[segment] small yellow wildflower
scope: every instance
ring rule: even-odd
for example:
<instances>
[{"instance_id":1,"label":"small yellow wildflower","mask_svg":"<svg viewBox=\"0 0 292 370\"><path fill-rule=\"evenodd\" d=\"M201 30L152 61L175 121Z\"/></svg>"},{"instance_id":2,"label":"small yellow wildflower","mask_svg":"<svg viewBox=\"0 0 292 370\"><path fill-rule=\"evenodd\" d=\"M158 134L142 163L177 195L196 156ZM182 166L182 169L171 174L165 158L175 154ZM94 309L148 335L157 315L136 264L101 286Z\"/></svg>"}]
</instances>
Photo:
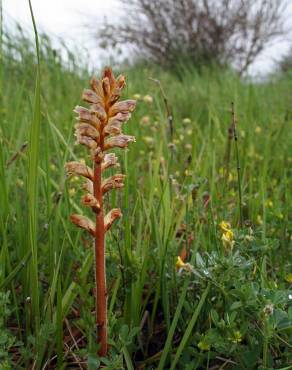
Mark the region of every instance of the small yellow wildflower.
<instances>
[{"instance_id":1,"label":"small yellow wildflower","mask_svg":"<svg viewBox=\"0 0 292 370\"><path fill-rule=\"evenodd\" d=\"M56 165L52 163L51 162L50 167L51 171L55 171L56 169Z\"/></svg>"},{"instance_id":2,"label":"small yellow wildflower","mask_svg":"<svg viewBox=\"0 0 292 370\"><path fill-rule=\"evenodd\" d=\"M141 98L141 95L137 93L133 95L133 99L138 100L142 99Z\"/></svg>"},{"instance_id":3,"label":"small yellow wildflower","mask_svg":"<svg viewBox=\"0 0 292 370\"><path fill-rule=\"evenodd\" d=\"M255 131L256 134L260 134L262 132L262 128L260 126L256 126Z\"/></svg>"},{"instance_id":4,"label":"small yellow wildflower","mask_svg":"<svg viewBox=\"0 0 292 370\"><path fill-rule=\"evenodd\" d=\"M267 200L266 203L266 207L271 208L273 208L273 202L271 200Z\"/></svg>"},{"instance_id":5,"label":"small yellow wildflower","mask_svg":"<svg viewBox=\"0 0 292 370\"><path fill-rule=\"evenodd\" d=\"M190 271L192 270L192 266L188 263L184 263L180 256L177 256L177 259L175 265L176 269L178 270L182 269L186 271Z\"/></svg>"},{"instance_id":6,"label":"small yellow wildflower","mask_svg":"<svg viewBox=\"0 0 292 370\"><path fill-rule=\"evenodd\" d=\"M285 276L285 278L286 282L291 283L292 283L292 273L288 274Z\"/></svg>"},{"instance_id":7,"label":"small yellow wildflower","mask_svg":"<svg viewBox=\"0 0 292 370\"><path fill-rule=\"evenodd\" d=\"M24 184L23 180L22 180L18 178L16 181L16 185L21 188L25 185Z\"/></svg>"},{"instance_id":8,"label":"small yellow wildflower","mask_svg":"<svg viewBox=\"0 0 292 370\"><path fill-rule=\"evenodd\" d=\"M190 144L186 144L185 147L185 149L190 150L192 149L192 145Z\"/></svg>"},{"instance_id":9,"label":"small yellow wildflower","mask_svg":"<svg viewBox=\"0 0 292 370\"><path fill-rule=\"evenodd\" d=\"M140 121L140 124L145 125L149 124L150 122L150 117L148 116L143 116Z\"/></svg>"},{"instance_id":10,"label":"small yellow wildflower","mask_svg":"<svg viewBox=\"0 0 292 370\"><path fill-rule=\"evenodd\" d=\"M234 179L234 178L232 174L233 173L229 173L228 178L228 182L232 182Z\"/></svg>"},{"instance_id":11,"label":"small yellow wildflower","mask_svg":"<svg viewBox=\"0 0 292 370\"><path fill-rule=\"evenodd\" d=\"M153 99L152 96L148 95L146 95L143 97L143 101L146 103L151 104L153 103Z\"/></svg>"},{"instance_id":12,"label":"small yellow wildflower","mask_svg":"<svg viewBox=\"0 0 292 370\"><path fill-rule=\"evenodd\" d=\"M236 331L233 333L233 337L231 339L232 342L235 343L240 343L242 340L242 336L240 332L241 331L236 330L238 331Z\"/></svg>"},{"instance_id":13,"label":"small yellow wildflower","mask_svg":"<svg viewBox=\"0 0 292 370\"><path fill-rule=\"evenodd\" d=\"M225 232L231 229L231 227L230 223L225 221L221 221L221 224L220 222L219 226L223 232Z\"/></svg>"},{"instance_id":14,"label":"small yellow wildflower","mask_svg":"<svg viewBox=\"0 0 292 370\"><path fill-rule=\"evenodd\" d=\"M146 144L151 145L155 142L154 141L153 137L147 136L142 138L144 139L143 140Z\"/></svg>"},{"instance_id":15,"label":"small yellow wildflower","mask_svg":"<svg viewBox=\"0 0 292 370\"><path fill-rule=\"evenodd\" d=\"M70 188L69 190L69 194L70 196L74 196L76 193L76 189L74 188Z\"/></svg>"},{"instance_id":16,"label":"small yellow wildflower","mask_svg":"<svg viewBox=\"0 0 292 370\"><path fill-rule=\"evenodd\" d=\"M233 232L230 230L227 231L222 234L222 235L221 239L223 243L224 248L227 249L231 249L232 251L235 241L234 243L233 236Z\"/></svg>"},{"instance_id":17,"label":"small yellow wildflower","mask_svg":"<svg viewBox=\"0 0 292 370\"><path fill-rule=\"evenodd\" d=\"M71 178L71 182L78 182L79 181L79 177L77 176L72 176Z\"/></svg>"},{"instance_id":18,"label":"small yellow wildflower","mask_svg":"<svg viewBox=\"0 0 292 370\"><path fill-rule=\"evenodd\" d=\"M188 136L192 136L193 132L193 130L189 129L186 131L186 133Z\"/></svg>"},{"instance_id":19,"label":"small yellow wildflower","mask_svg":"<svg viewBox=\"0 0 292 370\"><path fill-rule=\"evenodd\" d=\"M263 221L261 215L258 215L257 218L257 223L258 225L262 225L263 223Z\"/></svg>"},{"instance_id":20,"label":"small yellow wildflower","mask_svg":"<svg viewBox=\"0 0 292 370\"><path fill-rule=\"evenodd\" d=\"M210 349L210 344L206 343L203 339L203 341L200 341L198 344L198 348L203 351L209 351Z\"/></svg>"},{"instance_id":21,"label":"small yellow wildflower","mask_svg":"<svg viewBox=\"0 0 292 370\"><path fill-rule=\"evenodd\" d=\"M182 268L183 268L185 264L182 260L180 256L178 256L177 259L176 263L176 267L177 269Z\"/></svg>"},{"instance_id":22,"label":"small yellow wildflower","mask_svg":"<svg viewBox=\"0 0 292 370\"><path fill-rule=\"evenodd\" d=\"M183 121L184 124L190 124L191 123L191 119L189 118L184 118Z\"/></svg>"}]
</instances>

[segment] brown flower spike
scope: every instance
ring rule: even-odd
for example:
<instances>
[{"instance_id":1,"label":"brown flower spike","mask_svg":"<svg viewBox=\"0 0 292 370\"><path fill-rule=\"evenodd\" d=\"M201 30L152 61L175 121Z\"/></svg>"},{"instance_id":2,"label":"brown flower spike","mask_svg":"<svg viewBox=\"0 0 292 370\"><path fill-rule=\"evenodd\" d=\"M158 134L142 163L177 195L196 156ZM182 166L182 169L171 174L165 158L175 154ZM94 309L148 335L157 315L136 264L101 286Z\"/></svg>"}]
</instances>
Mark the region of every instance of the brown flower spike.
<instances>
[{"instance_id":1,"label":"brown flower spike","mask_svg":"<svg viewBox=\"0 0 292 370\"><path fill-rule=\"evenodd\" d=\"M79 162L70 162L65 165L68 176L75 175L85 177L85 182L83 188L85 192L81 200L83 205L92 209L95 215L95 222L82 215L71 215L71 221L76 225L86 230L95 238L95 268L96 290L96 314L97 340L100 345L99 354L104 357L107 353L107 301L105 259L105 234L116 220L123 215L120 209L113 209L104 216L103 195L109 191L123 187L125 175L119 174L106 178L103 173L109 168L118 165L116 155L112 153L105 153L110 149L127 147L129 143L135 141L135 137L122 134L122 125L129 120L136 104L135 100L129 100L118 102L122 91L125 86L125 77L121 75L115 78L110 68L105 68L101 80L91 79L90 89L84 90L82 99L89 104L88 108L77 106L73 111L78 114L75 135L78 143L87 147L90 151L93 162L93 169Z\"/></svg>"}]
</instances>

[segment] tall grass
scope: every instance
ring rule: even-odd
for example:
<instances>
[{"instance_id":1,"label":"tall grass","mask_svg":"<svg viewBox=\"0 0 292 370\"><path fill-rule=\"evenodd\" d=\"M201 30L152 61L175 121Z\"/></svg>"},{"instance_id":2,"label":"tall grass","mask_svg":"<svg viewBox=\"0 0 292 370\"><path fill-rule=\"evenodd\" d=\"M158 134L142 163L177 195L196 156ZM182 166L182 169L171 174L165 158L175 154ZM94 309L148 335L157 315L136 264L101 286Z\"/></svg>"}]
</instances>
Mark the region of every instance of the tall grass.
<instances>
[{"instance_id":1,"label":"tall grass","mask_svg":"<svg viewBox=\"0 0 292 370\"><path fill-rule=\"evenodd\" d=\"M291 116L291 79L276 78L261 84L240 80L232 71L212 69L198 71L186 65L178 77L157 67L136 66L127 70L127 85L125 96L141 95L130 125L126 128L127 134L135 135L138 143L126 153L120 166L127 175L123 199L117 194L111 194L106 201L111 207L122 206L124 217L108 237L107 265L109 294L109 329L111 352L107 368L174 368L183 369L210 368L216 363L233 368L255 368L259 365L288 367L291 332L291 311L285 323L272 325L269 320L280 320L278 316L288 312L288 275L291 268L291 229L289 218L291 199ZM97 368L100 360L96 355L94 316L93 277L91 240L86 238L67 221L72 212L82 212L69 194L77 192L78 186L74 179L67 183L63 167L66 161L84 158L84 152L74 147L72 107L80 103L80 92L89 79L89 73L72 55L65 64L46 36L39 35L39 62L36 57L34 43L20 29L13 35L4 33L1 87L0 207L1 247L0 287L3 292L10 292L10 316L6 318L6 327L16 341L2 344L9 354L3 359L3 363L13 362L17 368L69 368L76 365ZM226 186L224 172L231 100L235 103L238 121L238 146L241 163L244 230L235 230L237 245L231 255L223 250L217 225L223 219L229 221L234 229L238 222L236 159L233 145L231 149L230 172ZM196 275L175 270L176 257L186 245L192 251L187 259L194 267ZM161 93L148 77L159 79L173 112L173 140L170 144L167 115ZM235 343L226 337L228 351L220 341L219 331L241 332L242 341ZM261 316L268 300L272 301L277 317ZM249 226L253 229L254 241L248 242ZM154 98L152 103L142 100L146 93ZM246 330L244 325L254 319L255 323ZM237 280L247 289L239 291ZM215 338L209 347L211 333Z\"/></svg>"}]
</instances>

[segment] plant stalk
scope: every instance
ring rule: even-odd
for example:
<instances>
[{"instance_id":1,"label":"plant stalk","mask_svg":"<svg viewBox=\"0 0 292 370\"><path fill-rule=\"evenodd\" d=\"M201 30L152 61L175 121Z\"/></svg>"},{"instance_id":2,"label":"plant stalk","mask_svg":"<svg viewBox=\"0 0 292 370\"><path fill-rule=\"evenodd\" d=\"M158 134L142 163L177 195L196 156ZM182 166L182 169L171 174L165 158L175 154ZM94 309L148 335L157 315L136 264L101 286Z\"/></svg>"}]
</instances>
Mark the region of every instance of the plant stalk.
<instances>
[{"instance_id":1,"label":"plant stalk","mask_svg":"<svg viewBox=\"0 0 292 370\"><path fill-rule=\"evenodd\" d=\"M95 299L96 297L96 318L97 340L100 345L99 351L99 355L103 357L107 354L107 296L106 283L105 260L105 240L104 217L103 207L102 186L102 173L100 160L94 165L94 195L100 204L100 208L96 215L96 225L95 248L95 268L96 290Z\"/></svg>"},{"instance_id":2,"label":"plant stalk","mask_svg":"<svg viewBox=\"0 0 292 370\"><path fill-rule=\"evenodd\" d=\"M243 224L242 202L241 180L241 172L239 155L238 142L238 138L236 128L236 120L234 107L234 103L232 101L232 122L233 134L235 145L236 160L237 170L238 189L239 207L240 228L242 228Z\"/></svg>"}]
</instances>

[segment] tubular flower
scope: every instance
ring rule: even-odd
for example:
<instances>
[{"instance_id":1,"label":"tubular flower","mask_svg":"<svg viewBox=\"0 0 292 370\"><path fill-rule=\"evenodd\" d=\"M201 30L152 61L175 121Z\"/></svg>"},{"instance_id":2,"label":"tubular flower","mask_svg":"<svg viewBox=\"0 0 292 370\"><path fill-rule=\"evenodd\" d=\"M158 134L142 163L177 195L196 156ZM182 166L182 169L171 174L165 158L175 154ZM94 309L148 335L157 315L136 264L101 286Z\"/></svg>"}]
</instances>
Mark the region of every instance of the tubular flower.
<instances>
[{"instance_id":1,"label":"tubular flower","mask_svg":"<svg viewBox=\"0 0 292 370\"><path fill-rule=\"evenodd\" d=\"M231 227L230 223L229 223L225 221L221 221L221 223L219 225L220 229L224 232L225 232L231 229Z\"/></svg>"},{"instance_id":2,"label":"tubular flower","mask_svg":"<svg viewBox=\"0 0 292 370\"><path fill-rule=\"evenodd\" d=\"M193 270L193 268L190 263L184 263L180 256L177 256L176 264L175 265L177 270L184 270L189 272Z\"/></svg>"},{"instance_id":3,"label":"tubular flower","mask_svg":"<svg viewBox=\"0 0 292 370\"><path fill-rule=\"evenodd\" d=\"M107 352L107 315L106 311L107 301L105 265L105 234L116 220L123 215L119 208L112 209L104 217L103 195L111 190L122 188L125 175L121 174L116 174L108 178L102 176L108 168L118 166L118 159L114 153L107 153L108 149L123 148L128 147L129 143L135 141L135 137L122 134L122 127L130 118L136 104L135 100L118 101L125 85L125 78L122 74L116 79L110 68L106 67L100 80L93 78L90 83L90 88L83 91L82 97L89 107L76 106L74 111L77 115L77 121L75 125L75 135L78 143L87 147L90 151L93 163L92 167L80 162L70 162L65 165L68 176L81 176L85 178L85 182L82 188L86 193L82 196L81 201L84 206L91 208L95 216L95 222L82 215L72 215L71 220L75 225L88 231L95 239L95 244L96 316L97 339L100 346L99 355L105 356Z\"/></svg>"},{"instance_id":4,"label":"tubular flower","mask_svg":"<svg viewBox=\"0 0 292 370\"><path fill-rule=\"evenodd\" d=\"M230 223L223 221L219 224L219 226L223 232L222 235L221 239L225 250L232 250L234 245L235 244L233 230L232 232Z\"/></svg>"}]
</instances>

